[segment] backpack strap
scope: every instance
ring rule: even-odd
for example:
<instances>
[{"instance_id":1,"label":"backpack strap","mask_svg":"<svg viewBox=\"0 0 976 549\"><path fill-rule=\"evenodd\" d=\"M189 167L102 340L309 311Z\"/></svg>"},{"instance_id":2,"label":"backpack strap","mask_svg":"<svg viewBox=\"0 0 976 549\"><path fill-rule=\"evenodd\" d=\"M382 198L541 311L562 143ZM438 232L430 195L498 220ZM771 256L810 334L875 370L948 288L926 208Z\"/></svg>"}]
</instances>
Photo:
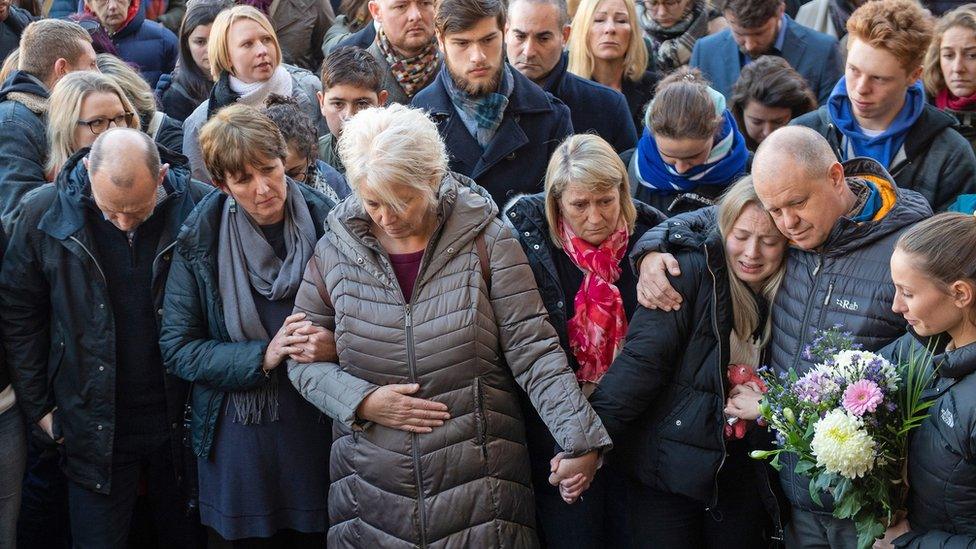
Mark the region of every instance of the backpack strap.
<instances>
[{"instance_id":1,"label":"backpack strap","mask_svg":"<svg viewBox=\"0 0 976 549\"><path fill-rule=\"evenodd\" d=\"M475 240L476 247L483 279L488 286L488 290L490 291L491 282L490 261L490 257L487 248L484 232L482 231L477 236Z\"/></svg>"},{"instance_id":2,"label":"backpack strap","mask_svg":"<svg viewBox=\"0 0 976 549\"><path fill-rule=\"evenodd\" d=\"M151 119L146 132L154 141L157 139L158 133L160 129L165 116L163 112L158 111L154 111L153 115Z\"/></svg>"},{"instance_id":3,"label":"backpack strap","mask_svg":"<svg viewBox=\"0 0 976 549\"><path fill-rule=\"evenodd\" d=\"M314 253L309 261L307 268L308 273L312 280L320 297L325 305L331 308L334 308L323 277L319 268L316 255Z\"/></svg>"}]
</instances>

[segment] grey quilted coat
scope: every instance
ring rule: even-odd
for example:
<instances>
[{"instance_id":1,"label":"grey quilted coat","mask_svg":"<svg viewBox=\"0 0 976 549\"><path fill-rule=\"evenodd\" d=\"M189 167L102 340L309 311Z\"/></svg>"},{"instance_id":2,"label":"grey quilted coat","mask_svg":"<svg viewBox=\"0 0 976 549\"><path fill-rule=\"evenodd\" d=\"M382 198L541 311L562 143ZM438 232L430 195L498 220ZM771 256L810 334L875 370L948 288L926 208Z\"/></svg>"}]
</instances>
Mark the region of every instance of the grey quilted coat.
<instances>
[{"instance_id":1,"label":"grey quilted coat","mask_svg":"<svg viewBox=\"0 0 976 549\"><path fill-rule=\"evenodd\" d=\"M306 312L312 321L335 331L340 363L288 364L291 381L306 398L337 421L331 458L330 527L328 538L329 547L535 547L534 507L524 429L517 393L521 385L562 448L574 455L611 445L608 434L582 394L545 313L530 267L518 242L496 217L496 207L486 191L451 173L440 186L439 225L426 250L411 300L403 298L387 255L369 231L369 219L356 199L345 200L330 213L327 226L296 298L296 311ZM417 382L421 387L417 397L446 403L452 418L431 433L418 435L356 420L355 412L361 401L380 385ZM484 252L479 256L477 236L484 233ZM482 271L482 257L491 273Z\"/></svg>"}]
</instances>

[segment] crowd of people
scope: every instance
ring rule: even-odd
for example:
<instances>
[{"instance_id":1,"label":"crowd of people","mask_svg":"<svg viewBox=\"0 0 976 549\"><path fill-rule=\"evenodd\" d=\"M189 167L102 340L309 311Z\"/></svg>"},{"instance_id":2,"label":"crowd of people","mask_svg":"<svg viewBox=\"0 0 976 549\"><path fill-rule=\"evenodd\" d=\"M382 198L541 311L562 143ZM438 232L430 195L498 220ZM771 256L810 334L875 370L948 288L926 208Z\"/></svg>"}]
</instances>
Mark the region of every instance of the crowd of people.
<instances>
[{"instance_id":1,"label":"crowd of people","mask_svg":"<svg viewBox=\"0 0 976 549\"><path fill-rule=\"evenodd\" d=\"M0 0L0 548L552 547L855 548L859 534L786 453L778 470L749 454L777 443L760 417L761 387L728 378L728 365L805 372L815 365L806 348L830 327L843 327L858 345L889 357L929 349L931 412L910 440L903 507L874 547L976 548L976 52L976 4L906 0L425 0Z\"/></svg>"}]
</instances>

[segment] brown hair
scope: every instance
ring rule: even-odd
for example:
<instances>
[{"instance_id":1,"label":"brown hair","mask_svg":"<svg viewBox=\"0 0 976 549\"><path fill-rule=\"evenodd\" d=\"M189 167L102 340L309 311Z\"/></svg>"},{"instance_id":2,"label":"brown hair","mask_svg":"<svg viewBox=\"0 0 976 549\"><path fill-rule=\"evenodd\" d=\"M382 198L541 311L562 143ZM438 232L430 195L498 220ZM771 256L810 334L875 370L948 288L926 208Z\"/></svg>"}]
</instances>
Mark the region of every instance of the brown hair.
<instances>
[{"instance_id":1,"label":"brown hair","mask_svg":"<svg viewBox=\"0 0 976 549\"><path fill-rule=\"evenodd\" d=\"M504 30L506 19L506 9L503 0L440 0L437 5L434 22L436 30L442 39L449 34L463 32L472 28L480 21L485 18L492 17L496 19L499 30Z\"/></svg>"},{"instance_id":2,"label":"brown hair","mask_svg":"<svg viewBox=\"0 0 976 549\"><path fill-rule=\"evenodd\" d=\"M236 103L218 111L200 130L199 141L207 171L218 186L222 186L226 177L239 175L244 168L260 160L277 158L283 161L287 155L287 143L275 123L257 108L240 103Z\"/></svg>"},{"instance_id":3,"label":"brown hair","mask_svg":"<svg viewBox=\"0 0 976 549\"><path fill-rule=\"evenodd\" d=\"M897 241L896 248L912 256L914 266L940 284L947 286L962 279L976 285L976 248L973 244L976 240L976 216L951 212L944 212L922 221L906 230Z\"/></svg>"},{"instance_id":4,"label":"brown hair","mask_svg":"<svg viewBox=\"0 0 976 549\"><path fill-rule=\"evenodd\" d=\"M725 6L724 11L736 19L736 24L740 27L747 29L751 29L761 27L778 14L780 8L783 4L782 0L729 0Z\"/></svg>"},{"instance_id":5,"label":"brown hair","mask_svg":"<svg viewBox=\"0 0 976 549\"><path fill-rule=\"evenodd\" d=\"M82 44L92 42L91 35L76 23L58 19L43 19L30 23L21 35L19 69L45 81L50 77L58 59L64 59L73 64L84 52Z\"/></svg>"},{"instance_id":6,"label":"brown hair","mask_svg":"<svg viewBox=\"0 0 976 549\"><path fill-rule=\"evenodd\" d=\"M740 75L733 88L729 107L740 129L745 130L743 111L751 100L767 107L784 108L790 109L792 119L817 109L817 100L804 77L794 70L785 59L778 56L765 55L742 68ZM746 133L746 141L753 141ZM755 148L756 143L750 143L750 148Z\"/></svg>"},{"instance_id":7,"label":"brown hair","mask_svg":"<svg viewBox=\"0 0 976 549\"><path fill-rule=\"evenodd\" d=\"M602 138L596 135L584 133L569 136L556 148L548 164L545 179L545 211L551 239L557 248L562 247L559 231L560 210L559 201L569 184L574 183L583 185L589 192L605 192L615 189L619 191L620 213L628 228L628 232L633 234L637 213L631 197L627 168L612 147Z\"/></svg>"},{"instance_id":8,"label":"brown hair","mask_svg":"<svg viewBox=\"0 0 976 549\"><path fill-rule=\"evenodd\" d=\"M372 91L378 95L383 89L382 82L382 70L374 57L365 50L354 46L344 46L332 50L323 62L320 75L323 92L337 85L347 85Z\"/></svg>"},{"instance_id":9,"label":"brown hair","mask_svg":"<svg viewBox=\"0 0 976 549\"><path fill-rule=\"evenodd\" d=\"M945 32L952 28L961 27L976 33L976 4L971 3L963 5L944 14L936 23L932 40L926 53L924 61L924 68L922 77L925 88L928 94L934 97L941 91L946 88L946 83L941 66L941 58L940 54L942 38Z\"/></svg>"},{"instance_id":10,"label":"brown hair","mask_svg":"<svg viewBox=\"0 0 976 549\"><path fill-rule=\"evenodd\" d=\"M932 17L914 0L873 0L863 5L853 12L847 23L847 29L849 34L848 47L857 39L872 47L888 51L900 61L903 69L910 73L922 64L925 53L932 39L933 29Z\"/></svg>"},{"instance_id":11,"label":"brown hair","mask_svg":"<svg viewBox=\"0 0 976 549\"><path fill-rule=\"evenodd\" d=\"M650 104L645 119L645 124L653 134L673 139L701 139L712 138L722 125L722 114L716 114L716 105L709 88L709 82L704 78L699 70L685 66L678 69L658 83L655 97Z\"/></svg>"}]
</instances>

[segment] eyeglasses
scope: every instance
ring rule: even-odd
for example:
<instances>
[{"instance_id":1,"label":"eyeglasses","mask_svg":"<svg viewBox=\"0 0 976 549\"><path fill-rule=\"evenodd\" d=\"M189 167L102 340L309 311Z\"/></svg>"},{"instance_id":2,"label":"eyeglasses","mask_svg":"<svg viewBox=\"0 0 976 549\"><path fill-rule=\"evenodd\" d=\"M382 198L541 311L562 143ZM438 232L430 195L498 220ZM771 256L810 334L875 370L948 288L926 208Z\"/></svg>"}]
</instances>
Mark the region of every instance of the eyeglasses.
<instances>
[{"instance_id":1,"label":"eyeglasses","mask_svg":"<svg viewBox=\"0 0 976 549\"><path fill-rule=\"evenodd\" d=\"M668 9L674 8L680 4L682 0L660 0L656 1L648 0L644 0L644 5L646 9L652 10L661 7Z\"/></svg>"},{"instance_id":2,"label":"eyeglasses","mask_svg":"<svg viewBox=\"0 0 976 549\"><path fill-rule=\"evenodd\" d=\"M304 171L296 172L287 172L286 175L292 179L298 182L303 183L309 178L314 176L315 172L315 168L314 164L309 164L311 165L306 166Z\"/></svg>"},{"instance_id":3,"label":"eyeglasses","mask_svg":"<svg viewBox=\"0 0 976 549\"><path fill-rule=\"evenodd\" d=\"M111 127L128 127L132 122L134 114L130 112L125 112L124 114L111 118L100 117L89 121L79 120L76 124L88 126L93 135L98 135Z\"/></svg>"}]
</instances>

